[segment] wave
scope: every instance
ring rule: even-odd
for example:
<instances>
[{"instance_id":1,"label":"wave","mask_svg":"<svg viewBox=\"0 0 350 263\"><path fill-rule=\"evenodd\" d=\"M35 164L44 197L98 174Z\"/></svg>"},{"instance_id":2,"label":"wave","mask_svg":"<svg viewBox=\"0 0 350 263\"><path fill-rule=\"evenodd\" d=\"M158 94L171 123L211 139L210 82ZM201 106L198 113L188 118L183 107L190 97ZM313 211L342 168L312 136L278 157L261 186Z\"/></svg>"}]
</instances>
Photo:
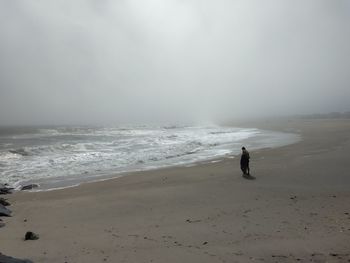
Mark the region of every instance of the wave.
<instances>
[{"instance_id":1,"label":"wave","mask_svg":"<svg viewBox=\"0 0 350 263\"><path fill-rule=\"evenodd\" d=\"M222 127L207 127L181 126L177 125L167 129L163 127L139 127L135 128L125 127L58 127L51 129L42 129L30 137L13 139L6 137L7 146L0 146L0 157L1 171L0 182L14 184L23 181L38 180L44 178L52 180L65 180L77 176L87 177L95 175L147 169L182 164L187 164L236 153L239 153L242 141L249 138L264 147L276 145L282 140L277 133L263 131L255 129L246 129ZM255 145L244 142L249 147Z\"/></svg>"},{"instance_id":2,"label":"wave","mask_svg":"<svg viewBox=\"0 0 350 263\"><path fill-rule=\"evenodd\" d=\"M31 154L23 148L19 148L21 149L11 150L9 150L9 153L15 154L23 156L28 156Z\"/></svg>"}]
</instances>

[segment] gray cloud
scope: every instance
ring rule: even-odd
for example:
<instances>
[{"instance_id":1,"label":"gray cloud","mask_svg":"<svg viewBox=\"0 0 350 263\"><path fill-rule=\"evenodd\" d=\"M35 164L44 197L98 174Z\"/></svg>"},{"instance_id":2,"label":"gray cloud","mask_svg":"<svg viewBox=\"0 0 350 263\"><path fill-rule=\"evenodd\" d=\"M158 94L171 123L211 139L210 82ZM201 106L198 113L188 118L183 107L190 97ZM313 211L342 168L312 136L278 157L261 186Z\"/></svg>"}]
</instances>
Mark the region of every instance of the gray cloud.
<instances>
[{"instance_id":1,"label":"gray cloud","mask_svg":"<svg viewBox=\"0 0 350 263\"><path fill-rule=\"evenodd\" d=\"M104 0L48 1L0 0L0 124L113 123L135 121L180 120L208 121L255 116L349 110L350 50L350 4L347 0L248 1L150 0L146 1L126 0L114 1Z\"/></svg>"}]
</instances>

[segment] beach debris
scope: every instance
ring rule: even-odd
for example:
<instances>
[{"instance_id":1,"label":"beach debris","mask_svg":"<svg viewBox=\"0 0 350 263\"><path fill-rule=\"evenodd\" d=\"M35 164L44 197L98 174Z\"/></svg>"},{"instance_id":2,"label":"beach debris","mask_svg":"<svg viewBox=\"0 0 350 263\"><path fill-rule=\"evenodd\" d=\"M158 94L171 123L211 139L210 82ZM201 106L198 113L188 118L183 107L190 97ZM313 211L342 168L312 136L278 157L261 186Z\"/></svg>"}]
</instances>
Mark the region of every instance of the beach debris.
<instances>
[{"instance_id":1,"label":"beach debris","mask_svg":"<svg viewBox=\"0 0 350 263\"><path fill-rule=\"evenodd\" d=\"M4 205L0 204L0 216L6 216L10 217L12 212L12 211L5 207Z\"/></svg>"},{"instance_id":2,"label":"beach debris","mask_svg":"<svg viewBox=\"0 0 350 263\"><path fill-rule=\"evenodd\" d=\"M292 200L296 200L297 198L297 196L293 195L295 196L291 196L290 199Z\"/></svg>"},{"instance_id":3,"label":"beach debris","mask_svg":"<svg viewBox=\"0 0 350 263\"><path fill-rule=\"evenodd\" d=\"M200 219L196 220L187 219L186 222L190 223L194 223L201 222L201 220Z\"/></svg>"},{"instance_id":4,"label":"beach debris","mask_svg":"<svg viewBox=\"0 0 350 263\"><path fill-rule=\"evenodd\" d=\"M176 241L174 241L174 244L177 246L182 246L182 244Z\"/></svg>"},{"instance_id":5,"label":"beach debris","mask_svg":"<svg viewBox=\"0 0 350 263\"><path fill-rule=\"evenodd\" d=\"M4 206L8 206L11 204L6 200L8 199L2 198L0 198L0 204Z\"/></svg>"},{"instance_id":6,"label":"beach debris","mask_svg":"<svg viewBox=\"0 0 350 263\"><path fill-rule=\"evenodd\" d=\"M34 233L34 232L29 231L27 232L26 232L25 236L25 240L35 240L39 239L39 235Z\"/></svg>"},{"instance_id":7,"label":"beach debris","mask_svg":"<svg viewBox=\"0 0 350 263\"><path fill-rule=\"evenodd\" d=\"M319 253L312 253L311 256L313 257L318 256L322 256L325 254Z\"/></svg>"},{"instance_id":8,"label":"beach debris","mask_svg":"<svg viewBox=\"0 0 350 263\"><path fill-rule=\"evenodd\" d=\"M287 258L287 256L285 255L278 255L272 254L271 256L274 258Z\"/></svg>"},{"instance_id":9,"label":"beach debris","mask_svg":"<svg viewBox=\"0 0 350 263\"><path fill-rule=\"evenodd\" d=\"M37 184L30 184L28 185L22 186L21 189L22 191L27 190L31 190L40 186Z\"/></svg>"},{"instance_id":10,"label":"beach debris","mask_svg":"<svg viewBox=\"0 0 350 263\"><path fill-rule=\"evenodd\" d=\"M0 263L33 263L33 262L29 260L17 259L12 257L6 256L0 253Z\"/></svg>"},{"instance_id":11,"label":"beach debris","mask_svg":"<svg viewBox=\"0 0 350 263\"><path fill-rule=\"evenodd\" d=\"M201 244L203 245L207 245L209 243L206 241Z\"/></svg>"}]
</instances>

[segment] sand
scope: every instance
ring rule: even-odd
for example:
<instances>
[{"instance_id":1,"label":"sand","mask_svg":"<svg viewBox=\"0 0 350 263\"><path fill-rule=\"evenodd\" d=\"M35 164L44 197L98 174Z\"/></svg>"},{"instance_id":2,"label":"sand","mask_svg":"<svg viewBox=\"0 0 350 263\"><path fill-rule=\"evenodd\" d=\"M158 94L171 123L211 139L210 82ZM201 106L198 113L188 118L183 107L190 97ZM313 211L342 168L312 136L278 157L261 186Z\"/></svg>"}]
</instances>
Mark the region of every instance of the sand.
<instances>
[{"instance_id":1,"label":"sand","mask_svg":"<svg viewBox=\"0 0 350 263\"><path fill-rule=\"evenodd\" d=\"M259 123L245 123L240 125L300 133L303 139L299 143L275 149L267 149L251 152L251 170L255 180L243 179L239 167L239 158L226 158L214 163L201 164L191 167L182 167L135 173L116 179L101 182L84 184L78 187L55 191L35 193L21 192L8 196L12 203L13 217L5 219L6 227L0 229L0 251L5 254L40 262L182 262L350 262L350 120L297 120L290 120ZM41 239L34 241L23 241L24 233L29 230L39 234Z\"/></svg>"}]
</instances>

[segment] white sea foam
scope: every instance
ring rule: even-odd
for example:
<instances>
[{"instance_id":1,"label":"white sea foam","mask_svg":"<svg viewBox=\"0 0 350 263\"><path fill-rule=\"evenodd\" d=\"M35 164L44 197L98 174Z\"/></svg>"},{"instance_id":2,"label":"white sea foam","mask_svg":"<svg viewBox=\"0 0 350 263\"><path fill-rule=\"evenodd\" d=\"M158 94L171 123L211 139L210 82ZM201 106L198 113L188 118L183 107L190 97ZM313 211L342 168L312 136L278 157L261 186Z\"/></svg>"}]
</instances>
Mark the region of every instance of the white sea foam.
<instances>
[{"instance_id":1,"label":"white sea foam","mask_svg":"<svg viewBox=\"0 0 350 263\"><path fill-rule=\"evenodd\" d=\"M157 127L126 127L62 127L37 129L28 133L16 131L15 135L9 133L0 135L0 182L9 184L17 187L26 182L37 182L43 180L54 183L58 181L76 182L80 180L85 181L109 174L140 170L144 170L176 165L189 165L196 162L208 160L240 153L240 148L243 144L252 149L283 146L299 139L296 135L261 130L213 126L199 127L181 127L177 126Z\"/></svg>"}]
</instances>

